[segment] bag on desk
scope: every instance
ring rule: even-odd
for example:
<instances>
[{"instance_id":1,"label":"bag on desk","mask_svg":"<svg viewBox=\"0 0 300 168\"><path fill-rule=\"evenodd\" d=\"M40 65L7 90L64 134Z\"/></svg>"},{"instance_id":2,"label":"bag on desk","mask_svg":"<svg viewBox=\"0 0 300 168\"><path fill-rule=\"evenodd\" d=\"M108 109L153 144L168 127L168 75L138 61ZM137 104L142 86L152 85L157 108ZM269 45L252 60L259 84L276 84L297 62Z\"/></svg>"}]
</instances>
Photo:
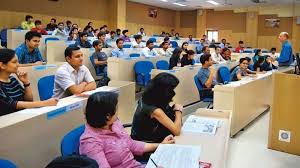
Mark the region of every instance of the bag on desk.
<instances>
[{"instance_id":1,"label":"bag on desk","mask_svg":"<svg viewBox=\"0 0 300 168\"><path fill-rule=\"evenodd\" d=\"M94 160L85 156L81 155L72 155L68 156L61 156L56 158L47 165L46 168L98 168L98 163Z\"/></svg>"},{"instance_id":2,"label":"bag on desk","mask_svg":"<svg viewBox=\"0 0 300 168\"><path fill-rule=\"evenodd\" d=\"M106 77L104 77L98 81L97 88L100 87L104 86L108 86L108 84L110 80L110 78Z\"/></svg>"}]
</instances>

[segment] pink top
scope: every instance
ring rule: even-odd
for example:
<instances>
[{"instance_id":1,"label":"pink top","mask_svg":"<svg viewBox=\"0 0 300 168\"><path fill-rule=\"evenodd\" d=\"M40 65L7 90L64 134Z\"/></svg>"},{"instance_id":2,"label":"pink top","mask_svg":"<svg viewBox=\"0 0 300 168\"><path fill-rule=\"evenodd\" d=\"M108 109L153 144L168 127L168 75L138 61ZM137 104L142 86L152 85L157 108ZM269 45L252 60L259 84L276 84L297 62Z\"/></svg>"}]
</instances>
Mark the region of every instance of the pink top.
<instances>
[{"instance_id":1,"label":"pink top","mask_svg":"<svg viewBox=\"0 0 300 168\"><path fill-rule=\"evenodd\" d=\"M80 153L89 157L97 161L97 162L101 168L144 168L145 166L138 162L134 159L134 155L141 155L144 153L144 149L145 143L140 141L136 141L132 139L126 132L123 126L119 120L118 120L113 123L112 127L112 131L108 130L95 129L90 126L86 123L84 132L80 138Z\"/></svg>"}]
</instances>

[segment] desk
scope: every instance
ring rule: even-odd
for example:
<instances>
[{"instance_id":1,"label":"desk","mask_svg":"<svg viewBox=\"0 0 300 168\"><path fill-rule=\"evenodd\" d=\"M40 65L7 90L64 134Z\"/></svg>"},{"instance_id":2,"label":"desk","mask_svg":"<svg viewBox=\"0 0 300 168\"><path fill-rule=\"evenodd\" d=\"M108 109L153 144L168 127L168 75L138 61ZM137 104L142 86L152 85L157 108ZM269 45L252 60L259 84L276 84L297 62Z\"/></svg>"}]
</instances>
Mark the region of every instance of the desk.
<instances>
[{"instance_id":1,"label":"desk","mask_svg":"<svg viewBox=\"0 0 300 168\"><path fill-rule=\"evenodd\" d=\"M56 157L61 155L60 152L60 143L64 135L68 133L71 130L85 123L84 114L87 98L80 98L72 96L60 100L58 105L54 107L46 107L35 109L29 109L10 114L0 117L0 130L1 144L0 149L1 157L8 159L16 163L19 168L39 168L44 167L52 160ZM97 88L97 91L119 91L119 105L118 112L120 120L124 123L128 122L127 120L129 117L127 112L132 113L132 111L135 107L135 101L131 96L135 94L134 90L135 84L127 81L127 86L124 82L120 88L112 87L105 87ZM56 114L57 110L65 107L70 110L57 116ZM119 85L117 82L113 85Z\"/></svg>"},{"instance_id":2,"label":"desk","mask_svg":"<svg viewBox=\"0 0 300 168\"><path fill-rule=\"evenodd\" d=\"M225 168L226 164L228 148L230 128L231 115L231 111L221 110L199 109L194 113L191 113L194 115L222 120L222 122L223 122L221 127L217 129L216 135L212 136L213 135L207 135L191 133L183 133L179 136L175 137L175 142L176 144L187 145L200 145L201 147L201 151L200 160L206 162L208 162L212 164L212 168Z\"/></svg>"},{"instance_id":3,"label":"desk","mask_svg":"<svg viewBox=\"0 0 300 168\"><path fill-rule=\"evenodd\" d=\"M232 136L237 133L270 107L272 96L273 96L272 91L272 71L270 71L266 74L259 74L256 79L251 79L247 77L241 80L242 81L233 82L227 85L218 85L214 87L214 108L228 110L232 110L231 135ZM287 67L281 69L282 72L286 71L290 71L294 67Z\"/></svg>"}]
</instances>

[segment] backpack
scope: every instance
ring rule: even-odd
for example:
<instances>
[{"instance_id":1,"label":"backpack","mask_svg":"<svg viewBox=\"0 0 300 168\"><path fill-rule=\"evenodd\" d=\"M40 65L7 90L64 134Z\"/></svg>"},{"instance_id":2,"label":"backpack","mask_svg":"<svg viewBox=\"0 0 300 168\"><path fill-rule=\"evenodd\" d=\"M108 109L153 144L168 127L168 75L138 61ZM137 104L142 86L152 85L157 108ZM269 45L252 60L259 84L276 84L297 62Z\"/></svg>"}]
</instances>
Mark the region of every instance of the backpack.
<instances>
[{"instance_id":1,"label":"backpack","mask_svg":"<svg viewBox=\"0 0 300 168\"><path fill-rule=\"evenodd\" d=\"M110 78L106 77L104 77L98 81L97 88L100 87L104 86L108 86L108 84L110 80Z\"/></svg>"},{"instance_id":2,"label":"backpack","mask_svg":"<svg viewBox=\"0 0 300 168\"><path fill-rule=\"evenodd\" d=\"M97 168L99 167L97 162L94 160L85 156L81 155L70 155L68 156L61 156L56 158L47 165L46 168Z\"/></svg>"}]
</instances>

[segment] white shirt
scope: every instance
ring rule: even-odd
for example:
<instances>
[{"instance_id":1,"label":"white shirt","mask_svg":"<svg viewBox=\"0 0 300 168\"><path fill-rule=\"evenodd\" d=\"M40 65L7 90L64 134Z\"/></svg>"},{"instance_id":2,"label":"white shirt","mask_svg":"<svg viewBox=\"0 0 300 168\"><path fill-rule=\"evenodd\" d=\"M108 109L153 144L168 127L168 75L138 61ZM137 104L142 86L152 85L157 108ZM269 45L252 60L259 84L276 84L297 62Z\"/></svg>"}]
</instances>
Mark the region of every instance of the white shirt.
<instances>
[{"instance_id":1,"label":"white shirt","mask_svg":"<svg viewBox=\"0 0 300 168\"><path fill-rule=\"evenodd\" d=\"M58 29L56 29L53 31L52 35L57 36L65 37L68 36L66 32L64 31L66 30L61 30L57 28Z\"/></svg>"},{"instance_id":2,"label":"white shirt","mask_svg":"<svg viewBox=\"0 0 300 168\"><path fill-rule=\"evenodd\" d=\"M144 43L142 42L141 42L138 44L134 39L131 44L133 49L134 47L137 48L145 48L146 47Z\"/></svg>"},{"instance_id":3,"label":"white shirt","mask_svg":"<svg viewBox=\"0 0 300 168\"><path fill-rule=\"evenodd\" d=\"M158 51L158 54L161 56L171 57L172 56L172 52L170 48L169 47L166 51L162 48L161 47Z\"/></svg>"},{"instance_id":4,"label":"white shirt","mask_svg":"<svg viewBox=\"0 0 300 168\"><path fill-rule=\"evenodd\" d=\"M77 72L69 63L66 63L61 66L58 69L55 76L54 93L54 98L61 98L66 97L72 95L69 91L67 91L68 88L74 85L78 85L83 82L85 82L89 83L94 81L94 79L91 74L88 68L84 65L81 66Z\"/></svg>"},{"instance_id":5,"label":"white shirt","mask_svg":"<svg viewBox=\"0 0 300 168\"><path fill-rule=\"evenodd\" d=\"M223 57L222 57L220 53L218 54L214 52L213 54L212 52L212 60L217 63L222 64L220 63L225 63L226 62Z\"/></svg>"},{"instance_id":6,"label":"white shirt","mask_svg":"<svg viewBox=\"0 0 300 168\"><path fill-rule=\"evenodd\" d=\"M270 57L271 57L276 60L279 56L279 54L278 53L272 54L271 52Z\"/></svg>"},{"instance_id":7,"label":"white shirt","mask_svg":"<svg viewBox=\"0 0 300 168\"><path fill-rule=\"evenodd\" d=\"M142 54L141 55L145 57L154 57L159 56L157 52L154 50L153 49L151 50L147 47L146 47L142 49Z\"/></svg>"},{"instance_id":8,"label":"white shirt","mask_svg":"<svg viewBox=\"0 0 300 168\"><path fill-rule=\"evenodd\" d=\"M137 35L147 36L146 35L143 31L143 33L139 32L138 32Z\"/></svg>"}]
</instances>

